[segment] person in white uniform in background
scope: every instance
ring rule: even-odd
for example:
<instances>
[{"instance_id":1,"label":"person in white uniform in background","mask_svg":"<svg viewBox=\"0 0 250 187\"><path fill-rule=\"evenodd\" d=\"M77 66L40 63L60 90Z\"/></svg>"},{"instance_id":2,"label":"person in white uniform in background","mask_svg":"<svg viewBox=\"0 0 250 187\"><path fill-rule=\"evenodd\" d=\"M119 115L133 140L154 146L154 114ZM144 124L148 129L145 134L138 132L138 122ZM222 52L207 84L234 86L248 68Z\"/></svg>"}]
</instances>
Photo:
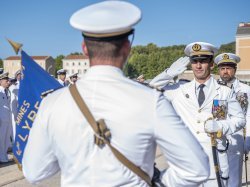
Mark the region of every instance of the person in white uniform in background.
<instances>
[{"instance_id":1,"label":"person in white uniform in background","mask_svg":"<svg viewBox=\"0 0 250 187\"><path fill-rule=\"evenodd\" d=\"M63 86L68 86L68 82L66 81L66 77L67 71L65 69L61 69L57 71L57 78L59 79L57 79L59 83Z\"/></svg>"},{"instance_id":2,"label":"person in white uniform in background","mask_svg":"<svg viewBox=\"0 0 250 187\"><path fill-rule=\"evenodd\" d=\"M231 134L241 129L245 126L245 119L239 104L233 96L230 88L219 84L217 82L211 75L211 71L214 66L213 58L217 50L214 45L203 42L195 42L186 46L184 52L189 57L182 57L175 62L170 67L153 79L150 83L151 86L164 90L165 97L170 101L177 112L203 147L209 157L211 171L209 180L201 186L213 187L217 187L217 182L214 168L212 151L210 138L207 133L217 132L221 132L222 136L221 138L217 140L218 155L221 179L224 186L227 186L227 182L229 170L228 160L226 150L227 144L226 135ZM186 71L188 63L191 63L191 67L194 74L194 78L191 82L185 83L183 82L169 85L168 83L175 77ZM212 111L213 103L222 103L226 101L224 106L228 106L219 114L223 114L220 118L207 120L213 116ZM223 106L219 106L219 110L223 108Z\"/></svg>"},{"instance_id":3,"label":"person in white uniform in background","mask_svg":"<svg viewBox=\"0 0 250 187\"><path fill-rule=\"evenodd\" d=\"M9 161L7 152L9 147L11 147L12 123L11 116L10 97L10 93L8 89L10 83L9 82L8 72L7 72L0 75L0 163L4 163Z\"/></svg>"},{"instance_id":4,"label":"person in white uniform in background","mask_svg":"<svg viewBox=\"0 0 250 187\"><path fill-rule=\"evenodd\" d=\"M13 142L14 142L16 131L16 125L15 121L18 113L18 95L20 84L20 82L22 74L21 70L18 70L15 74L15 76L16 82L10 86L9 91L10 89L11 97L11 103L12 119L12 124L13 134L13 138L12 136Z\"/></svg>"},{"instance_id":5,"label":"person in white uniform in background","mask_svg":"<svg viewBox=\"0 0 250 187\"><path fill-rule=\"evenodd\" d=\"M77 82L78 78L78 73L73 73L75 74L72 74L69 76L70 84L75 84Z\"/></svg>"},{"instance_id":6,"label":"person in white uniform in background","mask_svg":"<svg viewBox=\"0 0 250 187\"><path fill-rule=\"evenodd\" d=\"M215 62L219 69L220 81L223 81L235 92L236 98L239 102L246 117L246 124L247 134L247 138L245 142L246 143L245 148L247 154L250 148L250 140L249 136L250 126L250 104L249 106L250 100L250 86L241 82L235 75L237 69L237 65L240 61L240 57L234 54L230 53L222 53L215 58ZM243 164L244 146L244 139L243 128L241 130L228 136L229 142L228 154L229 160L229 180L228 187L242 187L242 168Z\"/></svg>"},{"instance_id":7,"label":"person in white uniform in background","mask_svg":"<svg viewBox=\"0 0 250 187\"><path fill-rule=\"evenodd\" d=\"M84 77L76 83L76 87L96 120L103 118L112 135L110 140L113 147L117 149L129 160L139 167L152 178L154 169L154 163L157 143L161 149L169 164L169 168L162 174L162 182L167 186L175 187L184 186L196 186L206 180L209 174L208 158L195 138L181 120L169 102L157 91L125 77L122 71L131 50L131 42L128 37L134 34L133 26L141 20L141 10L134 5L124 1L105 1L82 8L71 16L70 22L73 27L83 32L84 39L83 46L84 54L90 58L90 68ZM68 88L63 88L47 96L42 102L30 133L29 139L23 157L23 174L30 182L35 183L49 177L61 170L61 186L68 186L91 187L103 186L112 187L116 186L139 187L147 187L147 183L121 163L114 155L108 146L101 148L94 144L94 132L78 108L70 93Z\"/></svg>"}]
</instances>

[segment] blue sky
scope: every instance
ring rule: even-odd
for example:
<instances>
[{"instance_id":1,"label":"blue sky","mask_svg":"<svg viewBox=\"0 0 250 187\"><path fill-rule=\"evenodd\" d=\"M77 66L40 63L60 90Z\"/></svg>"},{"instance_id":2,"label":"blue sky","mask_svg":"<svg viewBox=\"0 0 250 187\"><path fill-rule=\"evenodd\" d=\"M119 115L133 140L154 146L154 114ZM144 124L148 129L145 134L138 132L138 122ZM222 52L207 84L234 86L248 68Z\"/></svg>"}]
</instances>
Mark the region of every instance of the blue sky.
<instances>
[{"instance_id":1,"label":"blue sky","mask_svg":"<svg viewBox=\"0 0 250 187\"><path fill-rule=\"evenodd\" d=\"M154 43L159 46L166 46L183 44L187 44L196 41L202 41L209 42L217 46L234 41L237 27L240 22L250 22L250 0L212 0L208 1L188 0L128 0L139 7L143 13L143 19L136 27L134 45L146 45L149 43ZM70 16L77 10L87 5L101 1L95 0L44 0L40 1L36 0L0 0L0 58L4 59L15 54L5 39L5 37L24 44L23 49L30 55L50 55L55 57L61 54L66 55L72 52L81 52L81 44L82 40L81 33L70 26L69 21Z\"/></svg>"}]
</instances>

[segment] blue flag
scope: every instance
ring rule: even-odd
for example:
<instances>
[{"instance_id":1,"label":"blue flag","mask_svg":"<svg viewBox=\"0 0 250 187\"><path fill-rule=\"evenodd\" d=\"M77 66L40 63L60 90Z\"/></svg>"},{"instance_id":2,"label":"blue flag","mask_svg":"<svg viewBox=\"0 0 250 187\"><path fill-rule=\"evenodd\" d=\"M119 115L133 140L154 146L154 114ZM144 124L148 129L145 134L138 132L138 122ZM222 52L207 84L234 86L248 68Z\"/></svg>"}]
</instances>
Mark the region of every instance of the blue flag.
<instances>
[{"instance_id":1,"label":"blue flag","mask_svg":"<svg viewBox=\"0 0 250 187\"><path fill-rule=\"evenodd\" d=\"M16 122L16 132L15 141L13 145L13 153L15 157L19 164L22 164L22 159L24 150L29 136L29 132L31 128L35 118L41 101L45 94L62 87L59 82L41 67L29 56L23 51L21 51L21 56L22 72L23 76L20 81L20 85L18 95L18 112Z\"/></svg>"}]
</instances>

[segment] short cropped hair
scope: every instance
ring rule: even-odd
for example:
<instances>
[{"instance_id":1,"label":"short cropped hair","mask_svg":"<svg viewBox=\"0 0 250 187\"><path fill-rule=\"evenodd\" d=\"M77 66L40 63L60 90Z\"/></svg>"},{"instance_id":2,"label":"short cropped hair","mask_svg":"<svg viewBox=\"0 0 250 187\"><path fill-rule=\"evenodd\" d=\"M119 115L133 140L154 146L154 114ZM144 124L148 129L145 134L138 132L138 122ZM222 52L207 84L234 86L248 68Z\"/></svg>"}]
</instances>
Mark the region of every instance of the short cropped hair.
<instances>
[{"instance_id":1,"label":"short cropped hair","mask_svg":"<svg viewBox=\"0 0 250 187\"><path fill-rule=\"evenodd\" d=\"M120 56L120 52L124 44L128 39L128 37L124 37L126 38L116 39L117 40L104 41L98 40L100 41L90 40L86 38L85 37L85 42L88 50L88 54L90 59L97 58L106 60L110 59L114 59Z\"/></svg>"}]
</instances>

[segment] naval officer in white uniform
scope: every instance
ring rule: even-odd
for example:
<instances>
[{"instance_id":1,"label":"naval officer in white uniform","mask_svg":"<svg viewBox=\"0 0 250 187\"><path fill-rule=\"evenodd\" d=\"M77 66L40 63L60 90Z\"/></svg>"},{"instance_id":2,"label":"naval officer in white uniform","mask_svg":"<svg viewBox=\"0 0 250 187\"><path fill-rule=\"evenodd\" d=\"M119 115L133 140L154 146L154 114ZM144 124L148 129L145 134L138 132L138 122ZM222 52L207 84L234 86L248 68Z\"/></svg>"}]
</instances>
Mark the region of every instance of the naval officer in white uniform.
<instances>
[{"instance_id":1,"label":"naval officer in white uniform","mask_svg":"<svg viewBox=\"0 0 250 187\"><path fill-rule=\"evenodd\" d=\"M128 2L118 1L104 1L79 10L71 17L70 22L73 27L82 31L84 37L83 48L85 55L89 56L91 67L83 78L76 83L76 87L96 120L103 118L112 134L111 143L118 150L128 159L143 170L152 178L156 147L157 143L168 161L170 167L162 174L162 182L168 187L195 187L207 179L209 172L208 158L195 138L181 120L171 105L160 92L147 87L125 77L121 69L125 64L131 49L131 43L127 37L134 34L133 26L141 20L141 10ZM32 128L23 159L23 174L31 182L35 183L49 177L61 170L61 186L98 187L113 187L117 186L136 187L147 187L147 183L117 160L108 146L101 148L94 144L93 130L81 113L71 95L68 88L63 88L47 96L42 102Z\"/></svg>"},{"instance_id":2,"label":"naval officer in white uniform","mask_svg":"<svg viewBox=\"0 0 250 187\"><path fill-rule=\"evenodd\" d=\"M12 126L13 132L13 136L12 138L14 143L16 132L16 123L15 121L17 117L18 111L18 94L20 85L20 81L22 76L22 72L23 71L19 70L17 72L16 70L15 76L16 82L10 86L9 91L10 89L11 97L11 102L12 118Z\"/></svg>"},{"instance_id":3,"label":"naval officer in white uniform","mask_svg":"<svg viewBox=\"0 0 250 187\"><path fill-rule=\"evenodd\" d=\"M213 163L213 157L211 147L211 140L207 133L219 131L223 134L222 138L217 140L218 144L217 146L219 150L218 153L221 178L224 186L227 186L227 182L229 169L227 154L224 150L226 149L226 135L231 134L241 129L245 126L245 119L239 104L233 96L230 88L218 84L216 80L211 76L210 72L214 65L213 58L217 50L214 45L203 42L195 42L186 46L184 52L188 57L181 58L171 65L171 67L160 74L151 81L149 85L163 89L165 97L170 101L177 112L203 147L209 157L211 171L209 180L201 186L213 187L217 187L217 183ZM190 61L191 63L191 67L195 78L191 82L184 84L180 84L168 85L168 82L172 80L172 79L185 71ZM212 115L212 107L214 102L217 103L221 103L225 102L224 105L227 106L225 111L223 111L224 116L219 119L213 120L208 120Z\"/></svg>"},{"instance_id":4,"label":"naval officer in white uniform","mask_svg":"<svg viewBox=\"0 0 250 187\"><path fill-rule=\"evenodd\" d=\"M9 73L7 72L0 74L0 164L3 162L8 162L8 156L7 151L8 149L11 145L12 127L11 108L10 104L11 100L10 97L10 93L8 89L10 83L9 82L9 76L8 78Z\"/></svg>"},{"instance_id":5,"label":"naval officer in white uniform","mask_svg":"<svg viewBox=\"0 0 250 187\"><path fill-rule=\"evenodd\" d=\"M240 61L240 57L234 54L230 53L222 53L215 58L215 62L218 66L219 70L220 80L225 82L235 92L236 98L239 102L246 117L246 122L247 138L245 142L246 143L245 148L246 153L249 153L250 143L249 133L250 129L250 86L241 82L235 75L237 69L237 65ZM229 143L228 155L229 159L229 180L228 187L242 187L242 171L244 151L244 133L242 128L241 130L229 136L228 135Z\"/></svg>"},{"instance_id":6,"label":"naval officer in white uniform","mask_svg":"<svg viewBox=\"0 0 250 187\"><path fill-rule=\"evenodd\" d=\"M68 85L66 81L66 77L67 71L65 69L61 69L57 71L57 75L58 79L57 79L59 83L63 86L67 86Z\"/></svg>"}]
</instances>

